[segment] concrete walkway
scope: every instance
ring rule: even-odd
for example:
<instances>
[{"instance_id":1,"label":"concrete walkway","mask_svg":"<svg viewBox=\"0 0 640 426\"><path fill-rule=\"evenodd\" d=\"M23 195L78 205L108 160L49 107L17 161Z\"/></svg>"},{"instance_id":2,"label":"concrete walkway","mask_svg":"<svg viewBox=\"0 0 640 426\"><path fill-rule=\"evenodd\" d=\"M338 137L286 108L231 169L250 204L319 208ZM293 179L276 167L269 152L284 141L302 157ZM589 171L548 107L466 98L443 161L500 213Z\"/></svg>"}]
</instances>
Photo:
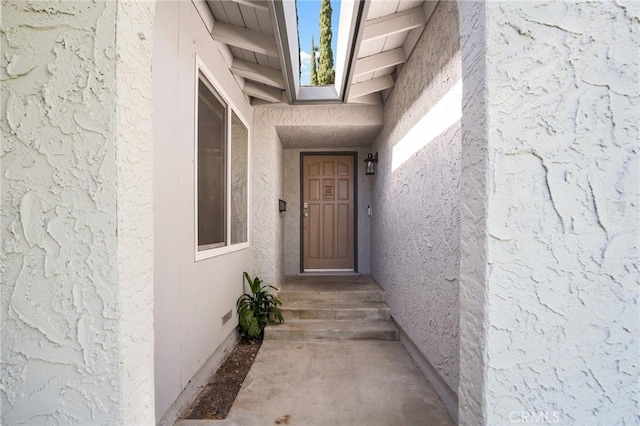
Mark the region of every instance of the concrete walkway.
<instances>
[{"instance_id":1,"label":"concrete walkway","mask_svg":"<svg viewBox=\"0 0 640 426\"><path fill-rule=\"evenodd\" d=\"M265 341L262 346L227 419L222 421L184 420L176 422L177 426L234 425L291 425L398 426L402 425L421 426L454 425L442 403L415 365L399 341L348 341Z\"/></svg>"}]
</instances>

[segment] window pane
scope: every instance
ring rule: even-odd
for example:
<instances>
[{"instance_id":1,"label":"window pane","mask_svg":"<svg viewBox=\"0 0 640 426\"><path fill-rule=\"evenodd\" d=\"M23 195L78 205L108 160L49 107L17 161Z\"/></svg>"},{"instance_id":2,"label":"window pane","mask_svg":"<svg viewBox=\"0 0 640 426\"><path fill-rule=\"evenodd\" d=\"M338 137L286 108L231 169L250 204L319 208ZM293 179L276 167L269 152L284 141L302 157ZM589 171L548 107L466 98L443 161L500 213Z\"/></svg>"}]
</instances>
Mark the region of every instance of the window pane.
<instances>
[{"instance_id":1,"label":"window pane","mask_svg":"<svg viewBox=\"0 0 640 426\"><path fill-rule=\"evenodd\" d=\"M226 196L225 147L225 135L226 119L225 106L214 94L211 88L200 78L198 88L198 166L198 250L225 245L226 241L226 213L225 200Z\"/></svg>"},{"instance_id":2,"label":"window pane","mask_svg":"<svg viewBox=\"0 0 640 426\"><path fill-rule=\"evenodd\" d=\"M247 242L248 190L248 130L239 118L232 111L232 126L231 155L231 244Z\"/></svg>"}]
</instances>

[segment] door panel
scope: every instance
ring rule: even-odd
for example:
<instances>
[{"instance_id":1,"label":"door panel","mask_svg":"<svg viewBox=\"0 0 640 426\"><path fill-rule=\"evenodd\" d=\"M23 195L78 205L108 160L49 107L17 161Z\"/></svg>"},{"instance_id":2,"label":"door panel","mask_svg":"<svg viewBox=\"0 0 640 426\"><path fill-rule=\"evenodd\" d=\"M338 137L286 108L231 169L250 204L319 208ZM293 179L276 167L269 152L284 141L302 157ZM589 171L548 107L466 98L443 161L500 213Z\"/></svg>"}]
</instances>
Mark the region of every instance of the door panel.
<instances>
[{"instance_id":1,"label":"door panel","mask_svg":"<svg viewBox=\"0 0 640 426\"><path fill-rule=\"evenodd\" d=\"M323 245L323 259L330 259L335 257L334 250L335 228L334 226L335 222L334 217L335 213L335 209L333 205L324 203L322 207L323 213L322 235Z\"/></svg>"},{"instance_id":2,"label":"door panel","mask_svg":"<svg viewBox=\"0 0 640 426\"><path fill-rule=\"evenodd\" d=\"M350 219L350 213L349 204L339 204L337 209L338 225L338 235L346 235L349 233ZM348 241L344 238L338 238L337 245L338 252L337 257L342 259L347 258L353 254L349 251L350 247Z\"/></svg>"},{"instance_id":3,"label":"door panel","mask_svg":"<svg viewBox=\"0 0 640 426\"><path fill-rule=\"evenodd\" d=\"M308 170L308 175L311 176L319 176L320 174L320 163L318 162L313 162L315 163L310 164Z\"/></svg>"},{"instance_id":4,"label":"door panel","mask_svg":"<svg viewBox=\"0 0 640 426\"><path fill-rule=\"evenodd\" d=\"M320 204L314 204L309 206L308 211L309 227L308 242L309 240L308 251L308 255L310 259L321 259L320 250L321 239L320 230L321 230L320 223Z\"/></svg>"},{"instance_id":5,"label":"door panel","mask_svg":"<svg viewBox=\"0 0 640 426\"><path fill-rule=\"evenodd\" d=\"M351 174L350 173L350 170L351 168L349 164L349 163L344 162L340 161L338 163L338 172L337 174L342 176Z\"/></svg>"},{"instance_id":6,"label":"door panel","mask_svg":"<svg viewBox=\"0 0 640 426\"><path fill-rule=\"evenodd\" d=\"M330 175L328 176L334 175L334 167L335 165L333 161L324 161L323 164L323 174L326 176Z\"/></svg>"},{"instance_id":7,"label":"door panel","mask_svg":"<svg viewBox=\"0 0 640 426\"><path fill-rule=\"evenodd\" d=\"M320 180L318 179L309 179L308 183L309 193L309 201L319 202L320 200Z\"/></svg>"},{"instance_id":8,"label":"door panel","mask_svg":"<svg viewBox=\"0 0 640 426\"><path fill-rule=\"evenodd\" d=\"M348 201L349 199L349 187L350 183L348 179L339 179L338 182L338 200L341 201Z\"/></svg>"},{"instance_id":9,"label":"door panel","mask_svg":"<svg viewBox=\"0 0 640 426\"><path fill-rule=\"evenodd\" d=\"M303 228L302 234L303 266L304 270L354 270L355 266L354 258L355 234L354 218L355 208L355 196L354 155L309 155L303 156L302 166Z\"/></svg>"}]
</instances>

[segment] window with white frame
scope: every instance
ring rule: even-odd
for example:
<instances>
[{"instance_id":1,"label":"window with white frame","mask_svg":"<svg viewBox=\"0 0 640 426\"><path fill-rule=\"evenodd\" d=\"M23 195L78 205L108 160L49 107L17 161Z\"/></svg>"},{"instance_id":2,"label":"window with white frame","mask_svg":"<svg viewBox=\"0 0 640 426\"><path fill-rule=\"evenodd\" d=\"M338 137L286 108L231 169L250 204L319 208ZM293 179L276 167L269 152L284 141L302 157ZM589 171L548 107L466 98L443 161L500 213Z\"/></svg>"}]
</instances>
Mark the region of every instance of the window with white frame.
<instances>
[{"instance_id":1,"label":"window with white frame","mask_svg":"<svg viewBox=\"0 0 640 426\"><path fill-rule=\"evenodd\" d=\"M249 128L232 107L223 92L215 87L213 78L201 62L197 59L196 134L196 171L195 175L196 195L196 260L202 259L248 247L248 184Z\"/></svg>"}]
</instances>

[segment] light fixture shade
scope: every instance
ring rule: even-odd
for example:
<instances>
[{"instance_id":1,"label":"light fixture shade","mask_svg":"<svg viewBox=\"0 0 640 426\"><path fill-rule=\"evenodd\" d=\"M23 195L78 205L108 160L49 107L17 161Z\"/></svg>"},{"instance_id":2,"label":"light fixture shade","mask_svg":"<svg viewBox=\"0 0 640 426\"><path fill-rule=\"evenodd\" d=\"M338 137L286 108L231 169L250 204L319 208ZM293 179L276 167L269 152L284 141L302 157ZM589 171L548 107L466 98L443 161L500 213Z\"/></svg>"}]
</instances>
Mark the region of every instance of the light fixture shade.
<instances>
[{"instance_id":1,"label":"light fixture shade","mask_svg":"<svg viewBox=\"0 0 640 426\"><path fill-rule=\"evenodd\" d=\"M376 169L376 165L378 161L378 154L376 151L376 154L369 153L367 157L364 161L365 161L365 174L368 175L375 175Z\"/></svg>"}]
</instances>

